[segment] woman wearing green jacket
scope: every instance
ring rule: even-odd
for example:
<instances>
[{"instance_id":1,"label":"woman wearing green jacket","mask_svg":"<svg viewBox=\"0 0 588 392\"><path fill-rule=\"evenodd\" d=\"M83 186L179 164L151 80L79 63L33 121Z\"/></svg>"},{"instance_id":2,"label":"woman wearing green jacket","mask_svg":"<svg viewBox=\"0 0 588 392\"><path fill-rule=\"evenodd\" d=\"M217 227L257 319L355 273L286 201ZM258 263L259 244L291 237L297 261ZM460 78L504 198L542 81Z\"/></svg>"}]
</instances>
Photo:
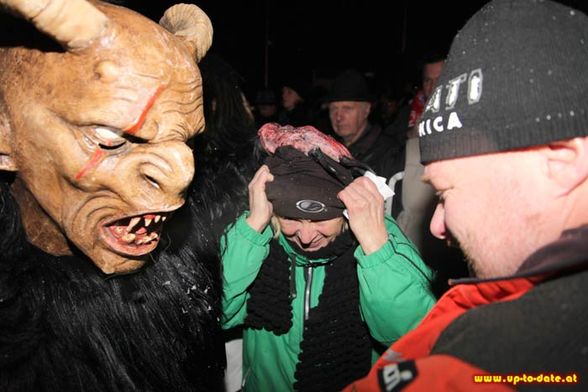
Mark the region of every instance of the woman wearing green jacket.
<instances>
[{"instance_id":1,"label":"woman wearing green jacket","mask_svg":"<svg viewBox=\"0 0 588 392\"><path fill-rule=\"evenodd\" d=\"M275 146L264 139L263 127L260 134L262 144L270 155L249 184L249 210L228 228L222 242L224 279L223 324L225 329L244 324L243 361L243 387L245 391L285 391L296 390L335 391L367 373L375 357L375 349L387 347L418 324L436 301L429 288L432 274L392 218L384 217L384 201L375 184L366 177L355 178L344 162L353 162L343 145L336 146L343 155L338 156L326 146L313 145L303 151L292 146ZM273 132L319 132L314 129L283 127Z\"/></svg>"}]
</instances>

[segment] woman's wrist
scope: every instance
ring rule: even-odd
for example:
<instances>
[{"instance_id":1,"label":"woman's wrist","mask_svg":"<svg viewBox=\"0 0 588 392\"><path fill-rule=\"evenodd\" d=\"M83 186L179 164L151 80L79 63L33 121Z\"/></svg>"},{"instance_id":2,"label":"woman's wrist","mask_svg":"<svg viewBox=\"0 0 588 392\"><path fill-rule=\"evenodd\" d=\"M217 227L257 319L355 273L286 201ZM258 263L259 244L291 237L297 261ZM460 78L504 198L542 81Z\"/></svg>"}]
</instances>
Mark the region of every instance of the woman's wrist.
<instances>
[{"instance_id":1,"label":"woman's wrist","mask_svg":"<svg viewBox=\"0 0 588 392\"><path fill-rule=\"evenodd\" d=\"M363 251L366 256L377 251L388 241L388 232L384 229L382 233L379 229L377 234L371 233L358 240Z\"/></svg>"},{"instance_id":2,"label":"woman's wrist","mask_svg":"<svg viewBox=\"0 0 588 392\"><path fill-rule=\"evenodd\" d=\"M254 230L258 232L258 233L262 233L265 229L267 226L269 222L268 222L264 219L259 219L259 218L252 215L249 215L246 219L247 224Z\"/></svg>"}]
</instances>

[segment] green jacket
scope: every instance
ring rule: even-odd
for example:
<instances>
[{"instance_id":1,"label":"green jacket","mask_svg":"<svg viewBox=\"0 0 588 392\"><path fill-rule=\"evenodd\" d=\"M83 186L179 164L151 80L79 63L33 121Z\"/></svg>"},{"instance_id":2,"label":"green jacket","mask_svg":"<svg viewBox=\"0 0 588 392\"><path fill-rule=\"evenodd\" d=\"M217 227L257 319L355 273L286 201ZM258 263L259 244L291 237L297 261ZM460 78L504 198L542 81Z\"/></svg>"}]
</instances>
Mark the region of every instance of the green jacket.
<instances>
[{"instance_id":1,"label":"green jacket","mask_svg":"<svg viewBox=\"0 0 588 392\"><path fill-rule=\"evenodd\" d=\"M389 346L403 335L416 326L436 301L430 289L432 273L423 262L412 244L400 230L393 219L386 217L386 224L390 240L376 252L366 256L359 245L354 254L358 262L357 272L359 281L361 313L368 326L371 336L385 347ZM243 339L243 378L246 391L289 391L293 389L295 371L303 332L306 278L304 268L313 262L297 254L281 234L278 241L288 254L296 256L296 296L293 300L293 324L289 332L279 336L265 330L245 329ZM255 279L263 262L268 255L273 233L269 225L261 234L252 229L245 220L249 213L245 213L228 230L222 242L224 286L222 327L229 328L243 324L247 313L248 288ZM325 276L325 266L318 266L311 269L312 275L309 299L311 308L317 306Z\"/></svg>"}]
</instances>

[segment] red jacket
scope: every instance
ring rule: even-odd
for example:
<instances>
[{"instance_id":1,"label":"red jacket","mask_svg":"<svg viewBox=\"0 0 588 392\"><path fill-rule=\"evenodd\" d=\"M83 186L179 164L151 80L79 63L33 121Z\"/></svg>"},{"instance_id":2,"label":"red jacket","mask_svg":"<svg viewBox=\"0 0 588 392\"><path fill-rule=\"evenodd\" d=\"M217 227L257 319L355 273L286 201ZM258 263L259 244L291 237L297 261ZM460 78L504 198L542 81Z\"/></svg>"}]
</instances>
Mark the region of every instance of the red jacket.
<instances>
[{"instance_id":1,"label":"red jacket","mask_svg":"<svg viewBox=\"0 0 588 392\"><path fill-rule=\"evenodd\" d=\"M394 387L405 387L405 391L421 390L436 391L442 390L469 391L477 387L484 390L512 390L508 385L494 384L474 384L474 375L483 375L488 373L456 358L445 355L437 355L429 356L430 352L441 333L450 323L469 309L486 304L512 300L518 298L534 286L530 279L523 278L518 279L457 285L448 291L431 310L418 327L393 344L380 358L366 377L348 386L344 391L392 391ZM403 366L416 367L416 379L403 379L408 376Z\"/></svg>"},{"instance_id":2,"label":"red jacket","mask_svg":"<svg viewBox=\"0 0 588 392\"><path fill-rule=\"evenodd\" d=\"M346 387L344 391L443 391L510 390L532 386L527 384L512 382L514 377L552 372L562 376L573 373L578 376L578 383L565 385L567 391L587 385L582 379L588 372L585 349L588 345L588 319L586 311L588 304L588 225L562 233L561 238L534 253L523 264L515 276L488 280L464 279L445 294L416 328L392 345L375 364L367 376ZM534 387L551 387L546 384L540 386L535 383ZM483 374L493 378L480 379Z\"/></svg>"}]
</instances>

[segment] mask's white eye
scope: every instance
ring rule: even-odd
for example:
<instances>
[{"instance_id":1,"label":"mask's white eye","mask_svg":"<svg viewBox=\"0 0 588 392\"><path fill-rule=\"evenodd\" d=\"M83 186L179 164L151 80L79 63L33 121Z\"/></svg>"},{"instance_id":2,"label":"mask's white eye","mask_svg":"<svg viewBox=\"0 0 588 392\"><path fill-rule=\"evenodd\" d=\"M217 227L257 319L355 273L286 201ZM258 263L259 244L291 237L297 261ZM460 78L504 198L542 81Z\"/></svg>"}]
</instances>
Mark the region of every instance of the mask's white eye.
<instances>
[{"instance_id":1,"label":"mask's white eye","mask_svg":"<svg viewBox=\"0 0 588 392\"><path fill-rule=\"evenodd\" d=\"M106 149L115 149L125 144L127 140L120 135L122 135L122 131L111 128L99 126L94 128L95 134L99 144L101 148Z\"/></svg>"}]
</instances>

